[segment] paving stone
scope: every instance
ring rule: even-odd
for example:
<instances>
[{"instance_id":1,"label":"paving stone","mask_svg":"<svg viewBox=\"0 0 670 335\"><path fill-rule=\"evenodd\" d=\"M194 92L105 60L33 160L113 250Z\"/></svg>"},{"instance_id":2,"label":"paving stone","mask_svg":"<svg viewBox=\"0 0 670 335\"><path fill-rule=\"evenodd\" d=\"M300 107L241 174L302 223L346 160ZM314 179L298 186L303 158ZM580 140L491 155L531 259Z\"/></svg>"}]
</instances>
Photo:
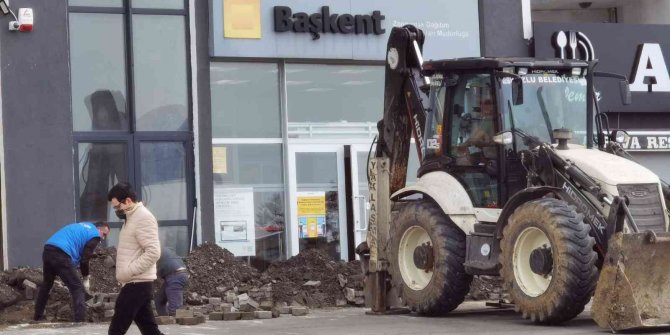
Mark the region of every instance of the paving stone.
<instances>
[{"instance_id":1,"label":"paving stone","mask_svg":"<svg viewBox=\"0 0 670 335\"><path fill-rule=\"evenodd\" d=\"M294 316L303 316L308 314L308 308L304 307L291 307L291 314Z\"/></svg>"},{"instance_id":2,"label":"paving stone","mask_svg":"<svg viewBox=\"0 0 670 335\"><path fill-rule=\"evenodd\" d=\"M24 279L23 284L24 287L27 288L33 288L31 289L35 290L37 289L37 285L31 281L27 279Z\"/></svg>"},{"instance_id":3,"label":"paving stone","mask_svg":"<svg viewBox=\"0 0 670 335\"><path fill-rule=\"evenodd\" d=\"M263 300L260 304L260 309L264 310L265 311L271 311L273 307L273 302L268 300L264 301Z\"/></svg>"},{"instance_id":4,"label":"paving stone","mask_svg":"<svg viewBox=\"0 0 670 335\"><path fill-rule=\"evenodd\" d=\"M223 313L223 320L226 321L239 320L241 317L241 313L239 312L230 312L226 313Z\"/></svg>"},{"instance_id":5,"label":"paving stone","mask_svg":"<svg viewBox=\"0 0 670 335\"><path fill-rule=\"evenodd\" d=\"M232 310L232 304L227 303L223 303L219 305L219 310L217 311L224 312L231 312Z\"/></svg>"},{"instance_id":6,"label":"paving stone","mask_svg":"<svg viewBox=\"0 0 670 335\"><path fill-rule=\"evenodd\" d=\"M254 317L257 319L271 319L272 317L272 312L270 311L255 311L254 313Z\"/></svg>"},{"instance_id":7,"label":"paving stone","mask_svg":"<svg viewBox=\"0 0 670 335\"><path fill-rule=\"evenodd\" d=\"M273 307L271 311L272 315L273 318L277 318L280 317L280 311L278 307Z\"/></svg>"},{"instance_id":8,"label":"paving stone","mask_svg":"<svg viewBox=\"0 0 670 335\"><path fill-rule=\"evenodd\" d=\"M255 317L253 312L241 312L241 320L253 320Z\"/></svg>"},{"instance_id":9,"label":"paving stone","mask_svg":"<svg viewBox=\"0 0 670 335\"><path fill-rule=\"evenodd\" d=\"M176 319L174 317L170 316L159 316L155 318L157 324L160 325L169 325L174 324L176 323Z\"/></svg>"},{"instance_id":10,"label":"paving stone","mask_svg":"<svg viewBox=\"0 0 670 335\"><path fill-rule=\"evenodd\" d=\"M178 317L177 319L176 317L176 322L181 325L196 325L200 323L201 323L198 317Z\"/></svg>"},{"instance_id":11,"label":"paving stone","mask_svg":"<svg viewBox=\"0 0 670 335\"><path fill-rule=\"evenodd\" d=\"M106 294L104 297L104 301L102 302L111 302L115 303L118 297L118 293L109 293L111 294Z\"/></svg>"},{"instance_id":12,"label":"paving stone","mask_svg":"<svg viewBox=\"0 0 670 335\"><path fill-rule=\"evenodd\" d=\"M280 314L291 314L291 307L287 306L279 306L278 309Z\"/></svg>"},{"instance_id":13,"label":"paving stone","mask_svg":"<svg viewBox=\"0 0 670 335\"><path fill-rule=\"evenodd\" d=\"M202 323L206 323L207 319L208 318L204 315L197 315L194 317L198 320L198 324Z\"/></svg>"},{"instance_id":14,"label":"paving stone","mask_svg":"<svg viewBox=\"0 0 670 335\"><path fill-rule=\"evenodd\" d=\"M222 303L222 299L218 297L210 297L208 300L209 305L216 306L221 304Z\"/></svg>"},{"instance_id":15,"label":"paving stone","mask_svg":"<svg viewBox=\"0 0 670 335\"><path fill-rule=\"evenodd\" d=\"M109 318L113 317L114 313L114 312L113 308L112 310L105 310L104 312L104 316L105 318Z\"/></svg>"},{"instance_id":16,"label":"paving stone","mask_svg":"<svg viewBox=\"0 0 670 335\"><path fill-rule=\"evenodd\" d=\"M231 291L228 291L226 294L225 298L225 302L232 304L233 303L236 301L237 297L235 293Z\"/></svg>"},{"instance_id":17,"label":"paving stone","mask_svg":"<svg viewBox=\"0 0 670 335\"><path fill-rule=\"evenodd\" d=\"M353 303L356 297L356 292L354 289L350 288L345 288L345 296L347 300L348 301Z\"/></svg>"},{"instance_id":18,"label":"paving stone","mask_svg":"<svg viewBox=\"0 0 670 335\"><path fill-rule=\"evenodd\" d=\"M176 312L175 317L178 318L189 318L194 317L194 313L193 310L183 309L177 309Z\"/></svg>"},{"instance_id":19,"label":"paving stone","mask_svg":"<svg viewBox=\"0 0 670 335\"><path fill-rule=\"evenodd\" d=\"M209 320L215 321L219 321L223 320L224 313L222 312L213 312L209 314Z\"/></svg>"},{"instance_id":20,"label":"paving stone","mask_svg":"<svg viewBox=\"0 0 670 335\"><path fill-rule=\"evenodd\" d=\"M338 307L342 307L347 305L347 301L343 299L336 299L336 306Z\"/></svg>"},{"instance_id":21,"label":"paving stone","mask_svg":"<svg viewBox=\"0 0 670 335\"><path fill-rule=\"evenodd\" d=\"M347 283L347 279L344 275L340 274L337 275L337 277L340 285L343 289L345 287Z\"/></svg>"}]
</instances>

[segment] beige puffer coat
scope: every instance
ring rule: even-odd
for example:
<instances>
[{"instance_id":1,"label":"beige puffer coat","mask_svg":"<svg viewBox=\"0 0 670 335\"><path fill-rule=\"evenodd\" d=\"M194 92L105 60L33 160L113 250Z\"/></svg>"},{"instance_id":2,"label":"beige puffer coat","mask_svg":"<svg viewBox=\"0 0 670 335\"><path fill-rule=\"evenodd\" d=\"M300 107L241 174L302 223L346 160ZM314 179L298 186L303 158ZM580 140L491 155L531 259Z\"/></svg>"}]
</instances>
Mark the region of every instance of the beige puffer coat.
<instances>
[{"instance_id":1,"label":"beige puffer coat","mask_svg":"<svg viewBox=\"0 0 670 335\"><path fill-rule=\"evenodd\" d=\"M116 271L116 279L122 285L132 282L146 282L153 281L157 278L156 273L156 264L161 254L157 221L151 212L139 201L133 208L126 211L126 221L121 230L119 236L119 240L117 248Z\"/></svg>"}]
</instances>

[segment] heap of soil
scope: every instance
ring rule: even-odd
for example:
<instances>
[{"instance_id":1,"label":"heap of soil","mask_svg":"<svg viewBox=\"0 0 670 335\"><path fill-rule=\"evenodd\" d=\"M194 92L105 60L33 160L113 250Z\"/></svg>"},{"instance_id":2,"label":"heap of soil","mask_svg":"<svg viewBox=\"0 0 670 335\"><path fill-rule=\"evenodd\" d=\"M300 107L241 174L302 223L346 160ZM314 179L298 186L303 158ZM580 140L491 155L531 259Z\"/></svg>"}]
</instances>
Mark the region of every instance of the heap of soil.
<instances>
[{"instance_id":1,"label":"heap of soil","mask_svg":"<svg viewBox=\"0 0 670 335\"><path fill-rule=\"evenodd\" d=\"M102 247L98 247L95 253L95 257L89 261L89 267L91 286L91 292L116 293L120 291L120 287L116 280L115 268L116 252L116 248L112 247L106 248Z\"/></svg>"},{"instance_id":2,"label":"heap of soil","mask_svg":"<svg viewBox=\"0 0 670 335\"><path fill-rule=\"evenodd\" d=\"M285 302L290 304L294 302L313 307L335 306L338 299L346 302L344 292L345 287L357 290L363 290L363 276L361 272L360 264L356 261L347 263L336 260L326 253L318 249L309 249L288 260L273 262L264 274L273 280L273 296L276 302ZM304 285L309 281L321 283L317 285Z\"/></svg>"},{"instance_id":3,"label":"heap of soil","mask_svg":"<svg viewBox=\"0 0 670 335\"><path fill-rule=\"evenodd\" d=\"M231 253L225 249L223 249L214 243L206 242L192 251L186 259L184 259L191 276L188 287L188 292L194 292L201 296L212 297L224 297L226 291L239 287L249 286L259 287L264 284L258 271L242 260L237 258Z\"/></svg>"}]
</instances>

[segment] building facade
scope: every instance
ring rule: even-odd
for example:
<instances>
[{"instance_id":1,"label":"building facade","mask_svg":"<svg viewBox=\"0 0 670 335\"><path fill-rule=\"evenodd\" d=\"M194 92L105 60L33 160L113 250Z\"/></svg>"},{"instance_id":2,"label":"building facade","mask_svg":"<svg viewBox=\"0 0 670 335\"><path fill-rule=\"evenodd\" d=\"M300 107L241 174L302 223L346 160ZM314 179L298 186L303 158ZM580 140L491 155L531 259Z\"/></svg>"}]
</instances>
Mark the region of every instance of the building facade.
<instances>
[{"instance_id":1,"label":"building facade","mask_svg":"<svg viewBox=\"0 0 670 335\"><path fill-rule=\"evenodd\" d=\"M129 181L159 221L162 243L183 255L200 243L211 240L260 268L274 260L290 257L309 247L320 247L339 259L352 259L354 247L365 238L367 185L365 166L383 109L384 72L386 41L392 27L411 23L423 29L427 37L423 52L426 59L490 56L529 56L542 54L536 39L534 45L526 29L532 19L529 1L511 0L423 1L419 7L412 3L377 0L130 0L12 0L12 8L32 7L35 15L34 29L30 34L0 30L2 121L1 193L2 199L2 266L39 265L42 242L60 226L78 220L108 220L114 228L107 243L114 246L121 224L106 201L107 190L118 181ZM640 118L622 116L621 129ZM668 175L667 163L656 169ZM410 169L416 170L417 161L410 161ZM408 184L415 179L410 172Z\"/></svg>"}]
</instances>

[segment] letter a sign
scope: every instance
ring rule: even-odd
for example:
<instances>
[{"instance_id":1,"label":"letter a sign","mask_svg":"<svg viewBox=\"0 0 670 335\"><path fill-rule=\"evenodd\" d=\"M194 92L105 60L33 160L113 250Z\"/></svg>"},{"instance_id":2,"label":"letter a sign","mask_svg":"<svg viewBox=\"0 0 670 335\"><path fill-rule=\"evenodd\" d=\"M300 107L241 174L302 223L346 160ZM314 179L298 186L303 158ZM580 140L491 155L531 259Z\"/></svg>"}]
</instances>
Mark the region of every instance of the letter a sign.
<instances>
[{"instance_id":1,"label":"letter a sign","mask_svg":"<svg viewBox=\"0 0 670 335\"><path fill-rule=\"evenodd\" d=\"M636 59L636 66L632 75L633 81L630 86L630 90L636 92L670 92L670 78L660 45L656 43L646 43L638 46L638 55Z\"/></svg>"}]
</instances>

